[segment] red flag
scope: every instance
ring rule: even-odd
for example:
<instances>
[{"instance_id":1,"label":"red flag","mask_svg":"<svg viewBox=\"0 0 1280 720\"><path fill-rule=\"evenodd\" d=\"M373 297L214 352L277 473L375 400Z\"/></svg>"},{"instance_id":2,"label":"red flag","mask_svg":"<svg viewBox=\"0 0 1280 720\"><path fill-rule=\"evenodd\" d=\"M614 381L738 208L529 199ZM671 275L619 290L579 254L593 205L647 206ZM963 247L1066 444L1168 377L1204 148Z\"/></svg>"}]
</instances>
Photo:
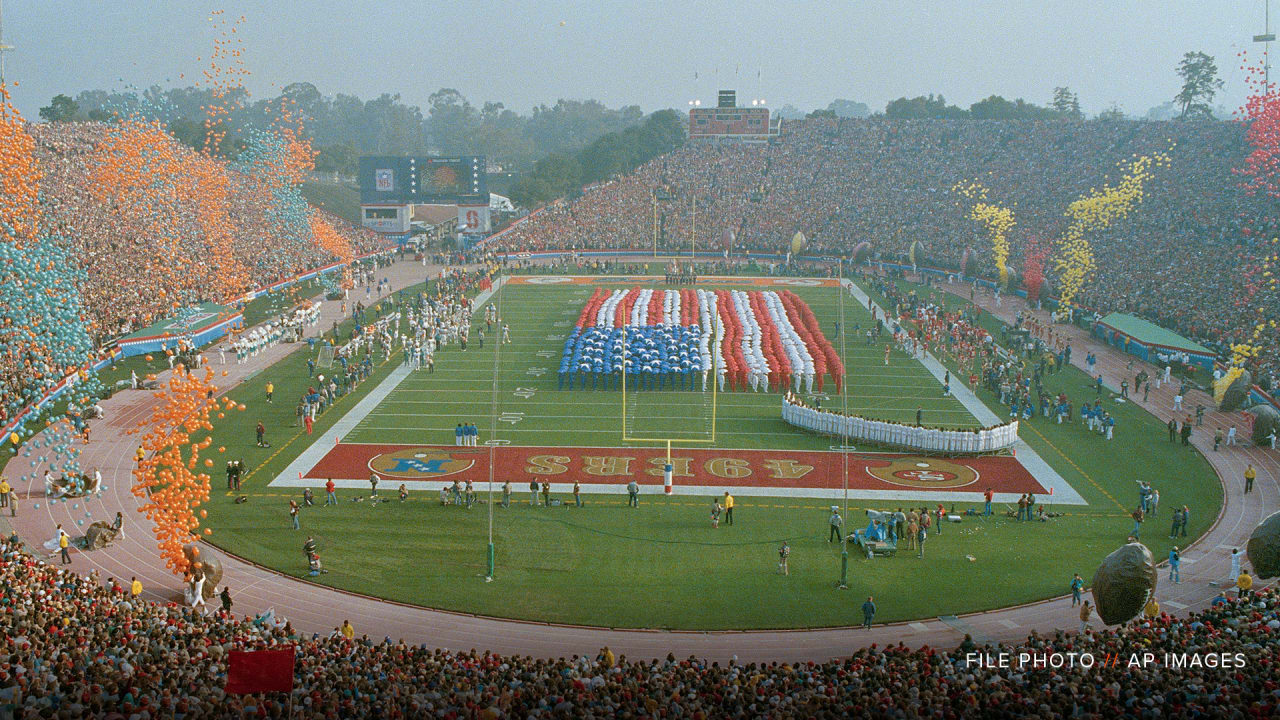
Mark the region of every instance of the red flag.
<instances>
[{"instance_id":1,"label":"red flag","mask_svg":"<svg viewBox=\"0 0 1280 720\"><path fill-rule=\"evenodd\" d=\"M280 650L244 651L230 651L228 676L225 688L226 693L238 694L277 691L288 692L293 689L295 652L293 647Z\"/></svg>"}]
</instances>

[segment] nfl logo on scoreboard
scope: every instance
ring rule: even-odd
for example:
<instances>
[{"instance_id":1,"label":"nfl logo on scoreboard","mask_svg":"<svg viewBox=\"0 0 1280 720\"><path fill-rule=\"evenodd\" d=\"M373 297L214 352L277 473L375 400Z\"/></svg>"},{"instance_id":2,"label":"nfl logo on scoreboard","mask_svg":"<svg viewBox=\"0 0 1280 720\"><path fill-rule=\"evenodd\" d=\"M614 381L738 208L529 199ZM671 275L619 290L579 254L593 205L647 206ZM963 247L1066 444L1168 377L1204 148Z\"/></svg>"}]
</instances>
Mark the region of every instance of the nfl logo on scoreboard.
<instances>
[{"instance_id":1,"label":"nfl logo on scoreboard","mask_svg":"<svg viewBox=\"0 0 1280 720\"><path fill-rule=\"evenodd\" d=\"M389 192L394 189L393 172L391 169L376 169L374 175L376 191L383 192Z\"/></svg>"}]
</instances>

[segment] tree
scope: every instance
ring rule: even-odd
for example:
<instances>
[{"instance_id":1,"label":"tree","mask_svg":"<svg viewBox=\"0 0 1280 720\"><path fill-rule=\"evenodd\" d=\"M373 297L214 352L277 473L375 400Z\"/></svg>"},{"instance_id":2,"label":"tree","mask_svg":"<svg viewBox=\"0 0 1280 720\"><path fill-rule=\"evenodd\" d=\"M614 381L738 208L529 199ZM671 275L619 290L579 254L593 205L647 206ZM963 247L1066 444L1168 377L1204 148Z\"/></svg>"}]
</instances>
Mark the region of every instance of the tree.
<instances>
[{"instance_id":1,"label":"tree","mask_svg":"<svg viewBox=\"0 0 1280 720\"><path fill-rule=\"evenodd\" d=\"M1224 84L1218 77L1218 69L1213 57L1203 52L1197 51L1185 53L1176 73L1184 80L1181 91L1173 99L1182 107L1181 118L1196 117L1212 118L1212 103L1217 91L1223 88Z\"/></svg>"},{"instance_id":2,"label":"tree","mask_svg":"<svg viewBox=\"0 0 1280 720\"><path fill-rule=\"evenodd\" d=\"M932 93L928 96L918 96L914 98L903 97L892 101L886 106L885 115L890 118L899 119L924 119L928 118L945 119L965 118L969 115L968 111L958 107L947 105L945 99L941 94L936 97Z\"/></svg>"},{"instance_id":3,"label":"tree","mask_svg":"<svg viewBox=\"0 0 1280 720\"><path fill-rule=\"evenodd\" d=\"M834 110L828 109L817 109L807 114L805 119L815 119L819 118L836 119L838 117Z\"/></svg>"},{"instance_id":4,"label":"tree","mask_svg":"<svg viewBox=\"0 0 1280 720\"><path fill-rule=\"evenodd\" d=\"M1071 91L1068 87L1063 86L1054 88L1050 107L1056 112L1065 118L1079 120L1083 118L1077 94Z\"/></svg>"},{"instance_id":5,"label":"tree","mask_svg":"<svg viewBox=\"0 0 1280 720\"><path fill-rule=\"evenodd\" d=\"M64 94L58 94L52 100L50 105L39 109L40 118L51 123L68 122L76 119L79 113L79 105L70 97Z\"/></svg>"},{"instance_id":6,"label":"tree","mask_svg":"<svg viewBox=\"0 0 1280 720\"><path fill-rule=\"evenodd\" d=\"M970 106L969 116L975 119L1000 120L1024 120L1047 119L1055 117L1055 111L1029 103L1020 98L1010 101L998 95L993 95Z\"/></svg>"},{"instance_id":7,"label":"tree","mask_svg":"<svg viewBox=\"0 0 1280 720\"><path fill-rule=\"evenodd\" d=\"M826 109L832 112L837 116L843 118L863 118L871 115L871 110L867 104L846 99L837 98L830 103Z\"/></svg>"},{"instance_id":8,"label":"tree","mask_svg":"<svg viewBox=\"0 0 1280 720\"><path fill-rule=\"evenodd\" d=\"M1114 101L1110 107L1098 114L1097 118L1099 121L1108 122L1122 121L1126 119L1126 116L1121 108Z\"/></svg>"}]
</instances>

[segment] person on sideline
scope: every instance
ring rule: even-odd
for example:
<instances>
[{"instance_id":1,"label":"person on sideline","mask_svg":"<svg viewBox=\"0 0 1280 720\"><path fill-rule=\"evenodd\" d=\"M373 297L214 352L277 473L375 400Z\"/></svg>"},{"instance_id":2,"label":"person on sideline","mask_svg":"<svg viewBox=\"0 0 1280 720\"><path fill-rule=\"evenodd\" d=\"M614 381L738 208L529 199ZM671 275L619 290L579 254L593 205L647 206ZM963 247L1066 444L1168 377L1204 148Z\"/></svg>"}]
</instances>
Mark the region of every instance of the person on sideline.
<instances>
[{"instance_id":1,"label":"person on sideline","mask_svg":"<svg viewBox=\"0 0 1280 720\"><path fill-rule=\"evenodd\" d=\"M1070 586L1072 593L1072 608L1082 603L1082 593L1084 586L1083 580L1079 573L1075 573Z\"/></svg>"},{"instance_id":2,"label":"person on sideline","mask_svg":"<svg viewBox=\"0 0 1280 720\"><path fill-rule=\"evenodd\" d=\"M867 600L862 604L863 620L862 628L870 629L877 609L872 596L868 596Z\"/></svg>"},{"instance_id":3,"label":"person on sideline","mask_svg":"<svg viewBox=\"0 0 1280 720\"><path fill-rule=\"evenodd\" d=\"M1086 599L1081 606L1079 613L1080 623L1080 634L1084 634L1089 626L1089 622L1092 612L1092 604Z\"/></svg>"}]
</instances>

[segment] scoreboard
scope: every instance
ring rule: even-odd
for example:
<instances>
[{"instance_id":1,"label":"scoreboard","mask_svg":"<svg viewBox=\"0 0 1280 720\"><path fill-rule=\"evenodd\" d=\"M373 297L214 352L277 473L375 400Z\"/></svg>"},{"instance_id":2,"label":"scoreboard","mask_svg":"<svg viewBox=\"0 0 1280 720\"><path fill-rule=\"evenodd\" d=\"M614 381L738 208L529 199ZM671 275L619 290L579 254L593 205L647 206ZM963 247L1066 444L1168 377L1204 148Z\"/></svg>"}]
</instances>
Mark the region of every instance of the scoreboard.
<instances>
[{"instance_id":1,"label":"scoreboard","mask_svg":"<svg viewBox=\"0 0 1280 720\"><path fill-rule=\"evenodd\" d=\"M715 108L694 108L689 111L689 134L690 138L707 137L766 137L769 132L769 109L762 107L719 107Z\"/></svg>"},{"instance_id":2,"label":"scoreboard","mask_svg":"<svg viewBox=\"0 0 1280 720\"><path fill-rule=\"evenodd\" d=\"M358 175L362 204L408 205L413 204L474 205L489 203L485 169L486 165L484 156L433 157L365 156L360 158Z\"/></svg>"}]
</instances>

